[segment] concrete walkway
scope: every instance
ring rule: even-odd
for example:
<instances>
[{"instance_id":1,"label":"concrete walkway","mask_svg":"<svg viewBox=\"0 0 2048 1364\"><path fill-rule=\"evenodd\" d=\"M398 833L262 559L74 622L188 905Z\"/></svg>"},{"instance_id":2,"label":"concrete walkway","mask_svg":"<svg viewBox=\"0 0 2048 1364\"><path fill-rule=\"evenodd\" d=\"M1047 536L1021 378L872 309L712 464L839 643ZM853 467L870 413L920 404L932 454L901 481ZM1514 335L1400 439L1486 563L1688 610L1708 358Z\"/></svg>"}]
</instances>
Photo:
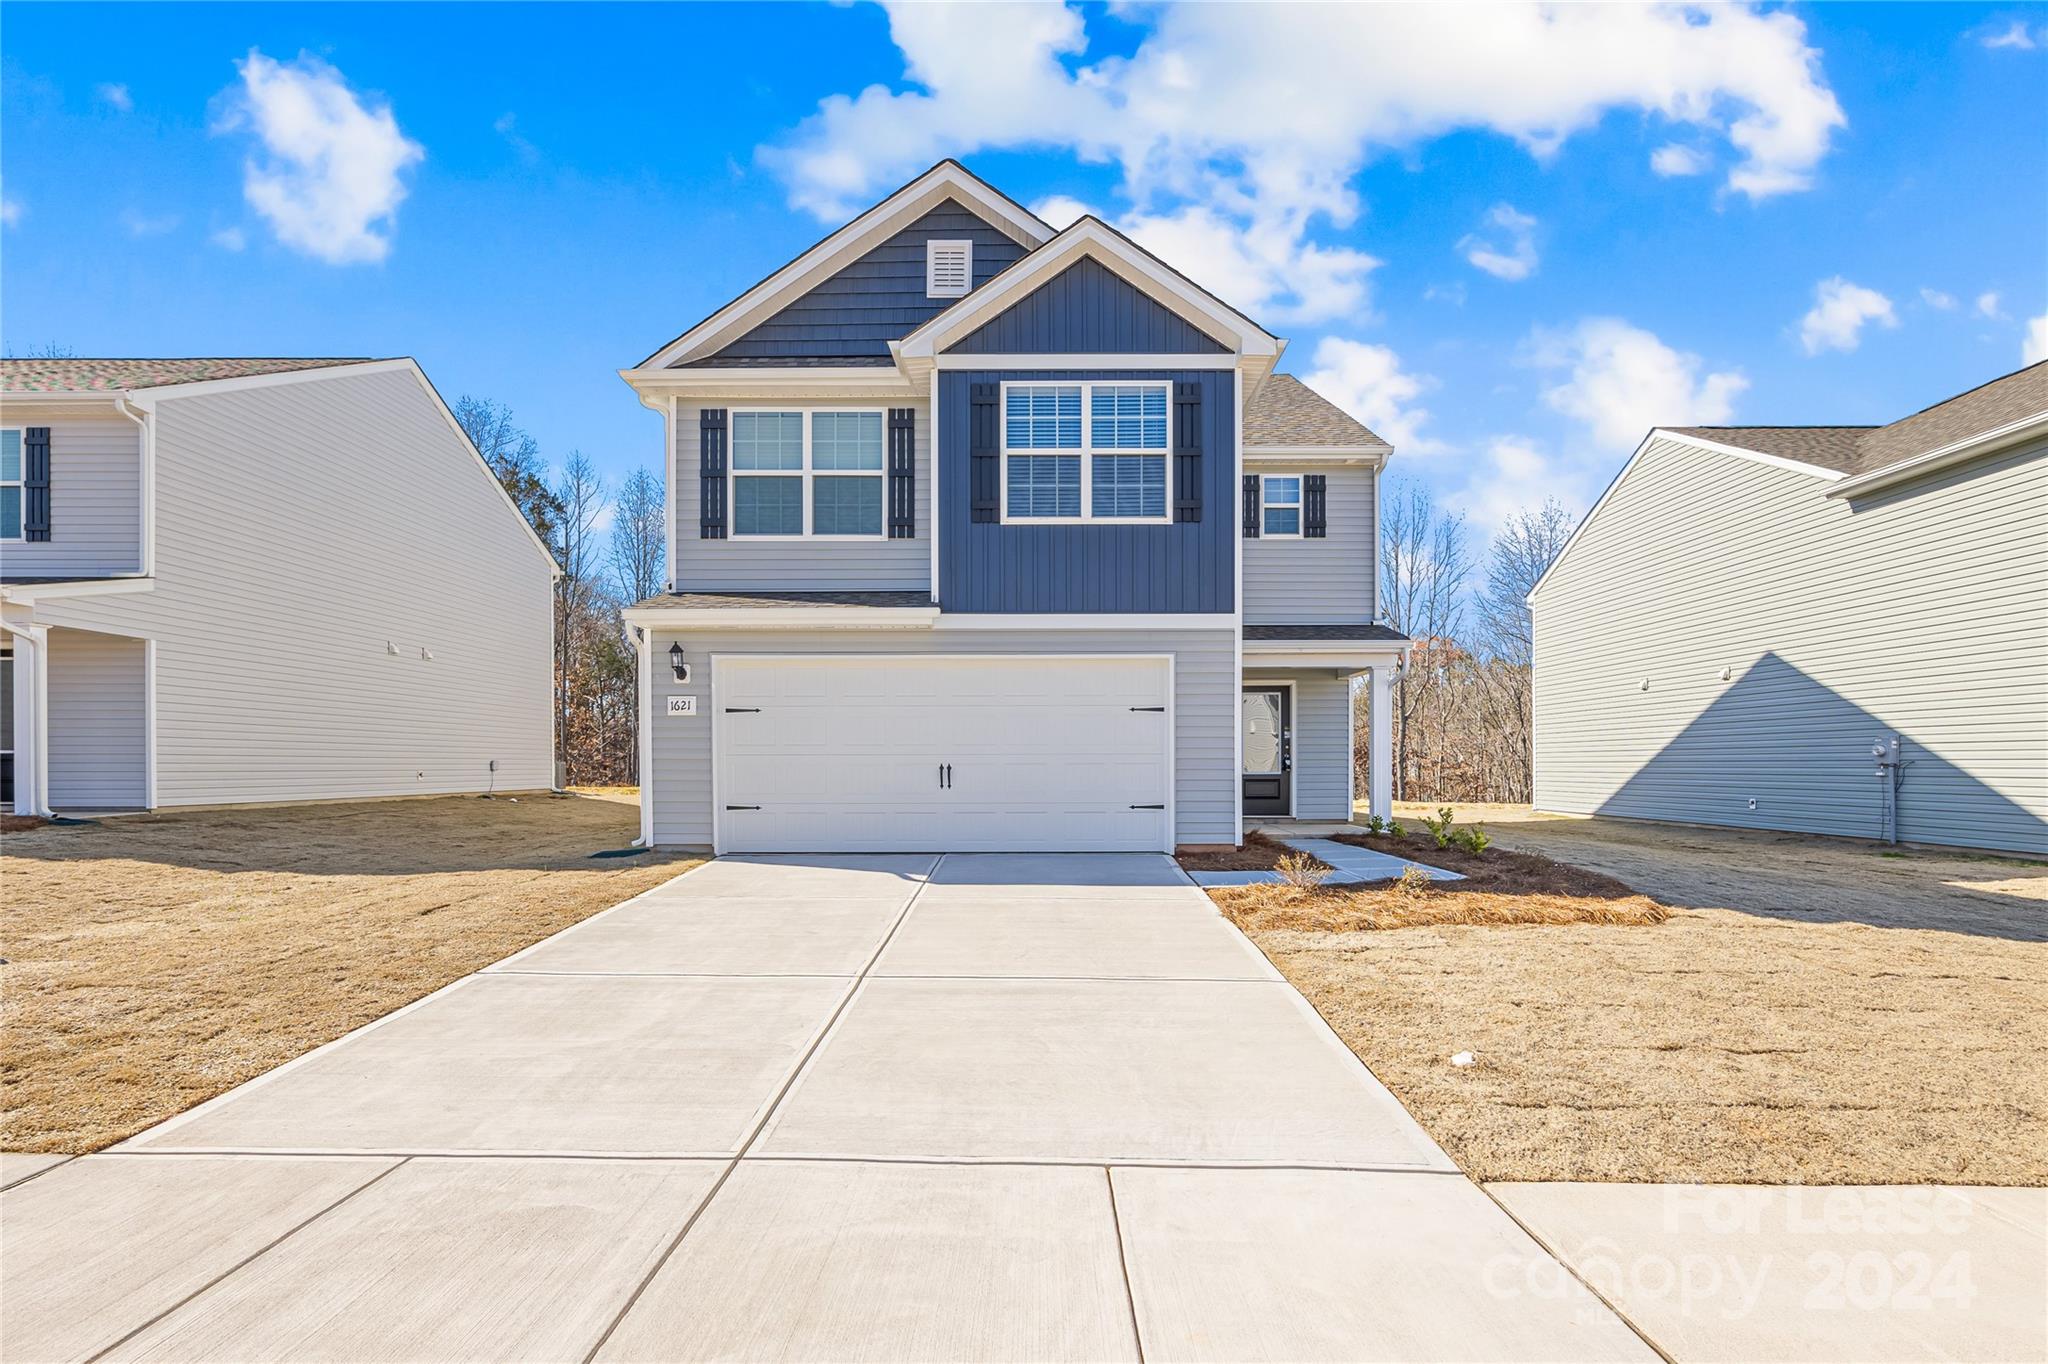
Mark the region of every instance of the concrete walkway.
<instances>
[{"instance_id":1,"label":"concrete walkway","mask_svg":"<svg viewBox=\"0 0 2048 1364\"><path fill-rule=\"evenodd\" d=\"M1161 856L725 858L695 870L99 1155L33 1169L0 1198L8 1359L586 1360L1654 1359L1642 1341L1463 1176L1241 935ZM1564 1282L1540 1300L1487 1287L1548 1277Z\"/></svg>"}]
</instances>

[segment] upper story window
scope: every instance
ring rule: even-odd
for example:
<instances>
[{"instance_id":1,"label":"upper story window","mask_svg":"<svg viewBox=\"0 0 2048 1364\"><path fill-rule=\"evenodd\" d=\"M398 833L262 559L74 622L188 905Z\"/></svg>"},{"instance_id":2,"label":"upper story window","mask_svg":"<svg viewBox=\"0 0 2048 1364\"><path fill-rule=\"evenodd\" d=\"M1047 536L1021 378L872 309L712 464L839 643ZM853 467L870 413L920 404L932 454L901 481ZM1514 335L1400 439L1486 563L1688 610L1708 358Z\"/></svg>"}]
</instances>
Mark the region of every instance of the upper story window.
<instances>
[{"instance_id":1,"label":"upper story window","mask_svg":"<svg viewBox=\"0 0 2048 1364\"><path fill-rule=\"evenodd\" d=\"M24 465L23 432L20 428L0 428L0 541L18 541L23 539L23 469Z\"/></svg>"},{"instance_id":2,"label":"upper story window","mask_svg":"<svg viewBox=\"0 0 2048 1364\"><path fill-rule=\"evenodd\" d=\"M1005 383L1002 432L1006 521L1163 522L1167 520L1168 386L1165 382L1103 383Z\"/></svg>"},{"instance_id":3,"label":"upper story window","mask_svg":"<svg viewBox=\"0 0 2048 1364\"><path fill-rule=\"evenodd\" d=\"M883 413L878 410L734 410L730 418L732 534L736 537L773 538L803 537L878 538L884 534L884 452Z\"/></svg>"},{"instance_id":4,"label":"upper story window","mask_svg":"<svg viewBox=\"0 0 2048 1364\"><path fill-rule=\"evenodd\" d=\"M1266 537L1300 537L1302 533L1302 479L1299 475L1264 476L1261 492L1262 535Z\"/></svg>"},{"instance_id":5,"label":"upper story window","mask_svg":"<svg viewBox=\"0 0 2048 1364\"><path fill-rule=\"evenodd\" d=\"M956 298L965 296L971 290L973 243L971 239L927 239L927 296L933 298Z\"/></svg>"}]
</instances>

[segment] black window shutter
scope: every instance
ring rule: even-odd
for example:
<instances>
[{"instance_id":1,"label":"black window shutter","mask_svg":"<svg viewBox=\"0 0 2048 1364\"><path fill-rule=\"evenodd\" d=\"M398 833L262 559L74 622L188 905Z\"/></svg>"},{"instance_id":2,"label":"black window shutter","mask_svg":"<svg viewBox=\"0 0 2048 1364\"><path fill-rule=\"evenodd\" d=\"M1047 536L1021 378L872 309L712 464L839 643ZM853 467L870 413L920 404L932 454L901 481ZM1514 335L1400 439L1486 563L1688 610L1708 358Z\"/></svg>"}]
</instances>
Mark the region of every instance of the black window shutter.
<instances>
[{"instance_id":1,"label":"black window shutter","mask_svg":"<svg viewBox=\"0 0 2048 1364\"><path fill-rule=\"evenodd\" d=\"M1303 503L1302 518L1302 533L1305 538L1326 538L1326 476L1321 474L1305 475L1302 482Z\"/></svg>"},{"instance_id":2,"label":"black window shutter","mask_svg":"<svg viewBox=\"0 0 2048 1364\"><path fill-rule=\"evenodd\" d=\"M1201 386L1198 381L1178 381L1173 386L1174 521L1184 523L1199 523L1202 516Z\"/></svg>"},{"instance_id":3,"label":"black window shutter","mask_svg":"<svg viewBox=\"0 0 2048 1364\"><path fill-rule=\"evenodd\" d=\"M27 427L23 432L23 481L24 489L23 532L26 542L47 542L51 535L51 437L49 427Z\"/></svg>"},{"instance_id":4,"label":"black window shutter","mask_svg":"<svg viewBox=\"0 0 2048 1364\"><path fill-rule=\"evenodd\" d=\"M999 383L977 382L970 385L970 473L971 523L994 523L999 520L1000 464L998 430Z\"/></svg>"},{"instance_id":5,"label":"black window shutter","mask_svg":"<svg viewBox=\"0 0 2048 1364\"><path fill-rule=\"evenodd\" d=\"M888 411L888 536L892 539L915 538L914 408L895 408Z\"/></svg>"},{"instance_id":6,"label":"black window shutter","mask_svg":"<svg viewBox=\"0 0 2048 1364\"><path fill-rule=\"evenodd\" d=\"M700 410L700 539L722 539L727 537L727 414L726 409L706 409Z\"/></svg>"},{"instance_id":7,"label":"black window shutter","mask_svg":"<svg viewBox=\"0 0 2048 1364\"><path fill-rule=\"evenodd\" d=\"M1244 538L1260 538L1260 475L1248 474L1243 477L1243 522L1242 533Z\"/></svg>"}]
</instances>

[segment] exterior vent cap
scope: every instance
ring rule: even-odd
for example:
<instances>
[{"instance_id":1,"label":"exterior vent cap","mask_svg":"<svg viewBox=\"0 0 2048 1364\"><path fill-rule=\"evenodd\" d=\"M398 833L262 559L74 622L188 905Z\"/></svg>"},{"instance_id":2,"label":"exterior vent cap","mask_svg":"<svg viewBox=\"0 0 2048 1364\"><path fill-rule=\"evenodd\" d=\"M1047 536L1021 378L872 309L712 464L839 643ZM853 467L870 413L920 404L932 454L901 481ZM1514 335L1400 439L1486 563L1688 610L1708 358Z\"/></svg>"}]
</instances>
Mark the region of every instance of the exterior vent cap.
<instances>
[{"instance_id":1,"label":"exterior vent cap","mask_svg":"<svg viewBox=\"0 0 2048 1364\"><path fill-rule=\"evenodd\" d=\"M966 295L971 289L973 243L971 239L927 239L927 296L933 298L958 298Z\"/></svg>"}]
</instances>

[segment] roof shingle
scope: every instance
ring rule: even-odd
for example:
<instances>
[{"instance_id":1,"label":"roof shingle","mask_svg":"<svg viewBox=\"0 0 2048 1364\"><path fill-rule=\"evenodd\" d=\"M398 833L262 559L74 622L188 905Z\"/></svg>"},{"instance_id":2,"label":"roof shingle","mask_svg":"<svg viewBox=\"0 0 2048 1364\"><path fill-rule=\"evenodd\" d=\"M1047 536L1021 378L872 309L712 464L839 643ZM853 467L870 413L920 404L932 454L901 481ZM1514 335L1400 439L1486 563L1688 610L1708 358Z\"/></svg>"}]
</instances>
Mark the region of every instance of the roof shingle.
<instances>
[{"instance_id":1,"label":"roof shingle","mask_svg":"<svg viewBox=\"0 0 2048 1364\"><path fill-rule=\"evenodd\" d=\"M114 393L130 390L371 362L369 357L164 358L73 358L0 360L0 392L15 394Z\"/></svg>"},{"instance_id":2,"label":"roof shingle","mask_svg":"<svg viewBox=\"0 0 2048 1364\"><path fill-rule=\"evenodd\" d=\"M1247 450L1276 447L1359 449L1385 449L1388 444L1372 431L1292 375L1276 373L1267 377L1244 411L1244 437Z\"/></svg>"}]
</instances>

